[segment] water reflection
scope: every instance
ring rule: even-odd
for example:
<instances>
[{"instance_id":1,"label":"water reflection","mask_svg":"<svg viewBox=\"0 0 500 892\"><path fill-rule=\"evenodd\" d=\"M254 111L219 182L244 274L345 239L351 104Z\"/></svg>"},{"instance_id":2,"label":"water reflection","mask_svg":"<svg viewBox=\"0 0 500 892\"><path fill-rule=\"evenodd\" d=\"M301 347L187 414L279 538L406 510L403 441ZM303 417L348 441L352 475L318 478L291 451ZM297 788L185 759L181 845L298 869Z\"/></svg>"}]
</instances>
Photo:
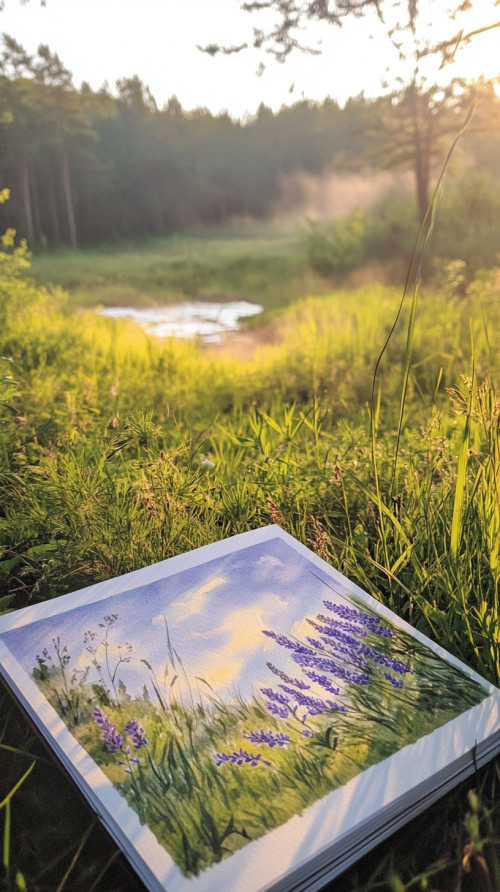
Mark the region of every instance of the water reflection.
<instances>
[{"instance_id":1,"label":"water reflection","mask_svg":"<svg viewBox=\"0 0 500 892\"><path fill-rule=\"evenodd\" d=\"M230 302L188 301L180 304L146 308L122 307L110 307L97 310L104 315L117 318L129 318L139 323L148 334L159 337L200 338L206 342L215 343L221 341L227 332L237 331L240 327L239 320L260 313L263 309L260 305L243 300Z\"/></svg>"}]
</instances>

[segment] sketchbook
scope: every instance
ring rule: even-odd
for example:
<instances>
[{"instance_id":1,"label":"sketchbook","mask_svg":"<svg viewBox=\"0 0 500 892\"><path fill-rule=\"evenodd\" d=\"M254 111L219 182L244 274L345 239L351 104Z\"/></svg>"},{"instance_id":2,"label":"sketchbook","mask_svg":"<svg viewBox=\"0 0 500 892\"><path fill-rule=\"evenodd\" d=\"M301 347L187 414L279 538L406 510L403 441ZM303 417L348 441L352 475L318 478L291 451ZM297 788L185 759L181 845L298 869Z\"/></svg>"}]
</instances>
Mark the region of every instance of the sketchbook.
<instances>
[{"instance_id":1,"label":"sketchbook","mask_svg":"<svg viewBox=\"0 0 500 892\"><path fill-rule=\"evenodd\" d=\"M277 526L271 526L234 536L130 574L0 617L0 668L5 681L149 889L173 892L260 892L264 890L316 890L500 751L500 691L427 639Z\"/></svg>"}]
</instances>

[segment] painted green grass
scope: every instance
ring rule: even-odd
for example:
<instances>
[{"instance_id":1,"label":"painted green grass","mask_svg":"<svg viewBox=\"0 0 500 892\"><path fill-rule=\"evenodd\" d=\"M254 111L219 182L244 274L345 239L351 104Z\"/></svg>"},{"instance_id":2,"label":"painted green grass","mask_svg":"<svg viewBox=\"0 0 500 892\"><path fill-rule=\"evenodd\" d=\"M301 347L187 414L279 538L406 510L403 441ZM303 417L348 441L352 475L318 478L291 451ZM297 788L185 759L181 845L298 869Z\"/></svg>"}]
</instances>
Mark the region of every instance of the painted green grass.
<instances>
[{"instance_id":1,"label":"painted green grass","mask_svg":"<svg viewBox=\"0 0 500 892\"><path fill-rule=\"evenodd\" d=\"M280 636L291 632L281 628L266 666L262 664L252 696L216 691L200 677L189 677L166 624L166 664L156 672L142 653L140 642L118 643L133 632L119 612L104 616L97 629L85 631L76 658L58 635L33 660L32 676L67 726L169 853L186 876L194 875L282 824L349 780L480 702L487 695L484 688L390 623L384 622L359 599L346 598L356 620L344 619L337 629L335 606L321 598L329 595L328 584L317 592L316 614L308 615L311 636L325 635L317 648L310 637L300 640L308 655L295 663L296 679L281 670ZM142 695L130 696L120 676L130 659L142 664ZM346 633L367 653L361 670L358 656L350 656L343 645ZM341 671L333 674L322 664L330 658ZM85 629L85 616L73 620ZM321 664L320 674L310 668ZM119 598L113 608L120 612Z\"/></svg>"}]
</instances>

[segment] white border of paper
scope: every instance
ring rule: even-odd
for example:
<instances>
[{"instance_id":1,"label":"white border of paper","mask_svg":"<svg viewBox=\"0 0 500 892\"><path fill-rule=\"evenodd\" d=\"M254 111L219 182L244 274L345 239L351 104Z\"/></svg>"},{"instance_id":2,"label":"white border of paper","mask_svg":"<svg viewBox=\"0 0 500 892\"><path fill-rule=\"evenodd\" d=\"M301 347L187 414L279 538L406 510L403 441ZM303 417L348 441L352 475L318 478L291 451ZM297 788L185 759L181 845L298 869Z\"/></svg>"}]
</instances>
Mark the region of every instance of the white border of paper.
<instances>
[{"instance_id":1,"label":"white border of paper","mask_svg":"<svg viewBox=\"0 0 500 892\"><path fill-rule=\"evenodd\" d=\"M150 890L209 892L215 888L220 892L318 888L475 769L476 765L500 751L500 691L356 586L279 527L272 525L235 536L128 574L0 617L0 636L5 632L137 588L263 541L281 538L311 563L365 601L374 610L483 685L489 696L479 705L364 772L267 835L252 842L228 858L204 871L196 878L186 879L151 831L140 823L137 816L74 737L35 684L0 639L0 672L28 714ZM310 871L317 877L311 881Z\"/></svg>"}]
</instances>

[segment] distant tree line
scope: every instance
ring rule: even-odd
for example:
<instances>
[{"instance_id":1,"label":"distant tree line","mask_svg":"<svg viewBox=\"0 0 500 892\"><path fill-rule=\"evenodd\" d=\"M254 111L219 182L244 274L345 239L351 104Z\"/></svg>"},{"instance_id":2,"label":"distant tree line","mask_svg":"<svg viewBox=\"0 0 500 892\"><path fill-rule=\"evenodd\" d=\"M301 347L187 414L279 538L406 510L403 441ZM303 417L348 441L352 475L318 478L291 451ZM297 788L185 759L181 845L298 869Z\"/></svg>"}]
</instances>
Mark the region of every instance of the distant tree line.
<instances>
[{"instance_id":1,"label":"distant tree line","mask_svg":"<svg viewBox=\"0 0 500 892\"><path fill-rule=\"evenodd\" d=\"M11 201L0 208L0 225L13 227L34 246L80 245L167 234L199 224L221 224L236 216L265 219L271 215L280 197L281 177L299 171L317 175L394 167L414 169L411 128L416 105L413 97L405 95L368 100L362 95L349 100L343 108L330 98L319 104L305 99L275 113L262 104L256 115L242 122L223 113L215 116L206 109L184 110L175 96L160 110L149 90L138 77L119 79L114 96L106 86L95 93L86 83L76 90L70 72L49 48L43 44L32 57L12 38L4 35L0 66L0 186L11 189ZM494 175L499 173L500 139L499 114L500 102L490 85L480 89L483 106L482 119L493 123L486 137L469 133L468 150ZM460 113L467 97L463 92L460 104L436 103L429 113L431 143L426 151L429 163L438 159L443 136L459 126Z\"/></svg>"}]
</instances>

